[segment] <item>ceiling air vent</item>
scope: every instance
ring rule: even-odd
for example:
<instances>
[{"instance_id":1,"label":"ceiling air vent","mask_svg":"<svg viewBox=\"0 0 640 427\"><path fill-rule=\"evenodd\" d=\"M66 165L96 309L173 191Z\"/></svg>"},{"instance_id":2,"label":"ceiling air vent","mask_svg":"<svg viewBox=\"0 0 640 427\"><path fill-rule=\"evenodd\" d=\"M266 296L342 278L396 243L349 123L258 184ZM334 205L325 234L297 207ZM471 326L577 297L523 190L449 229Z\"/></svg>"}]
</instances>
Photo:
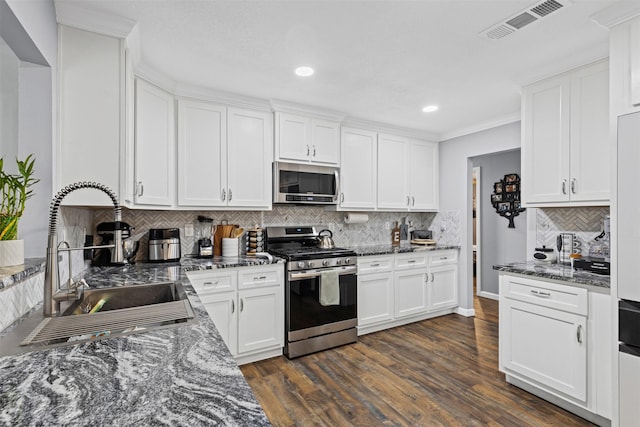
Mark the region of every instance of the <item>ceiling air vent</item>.
<instances>
[{"instance_id":1,"label":"ceiling air vent","mask_svg":"<svg viewBox=\"0 0 640 427\"><path fill-rule=\"evenodd\" d=\"M494 40L503 38L528 25L540 19L544 18L566 6L572 5L572 0L547 0L537 3L516 14L497 24L490 27L479 34L483 38Z\"/></svg>"}]
</instances>

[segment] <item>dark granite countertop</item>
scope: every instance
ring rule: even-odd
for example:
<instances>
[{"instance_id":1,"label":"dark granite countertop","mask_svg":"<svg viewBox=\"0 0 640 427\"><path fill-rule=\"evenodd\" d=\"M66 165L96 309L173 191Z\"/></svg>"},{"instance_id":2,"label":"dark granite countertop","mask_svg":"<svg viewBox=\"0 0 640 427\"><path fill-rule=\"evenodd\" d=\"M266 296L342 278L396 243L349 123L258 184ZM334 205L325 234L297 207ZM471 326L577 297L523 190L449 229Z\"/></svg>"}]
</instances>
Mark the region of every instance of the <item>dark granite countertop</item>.
<instances>
[{"instance_id":1,"label":"dark granite countertop","mask_svg":"<svg viewBox=\"0 0 640 427\"><path fill-rule=\"evenodd\" d=\"M92 287L133 285L150 282L183 281L197 320L191 324L137 334L87 342L0 358L0 425L183 425L268 426L269 422L261 407L179 264L138 264L124 267L92 267L85 271L84 278ZM189 268L213 268L213 263L189 263Z\"/></svg>"},{"instance_id":2,"label":"dark granite countertop","mask_svg":"<svg viewBox=\"0 0 640 427\"><path fill-rule=\"evenodd\" d=\"M0 289L7 288L28 278L44 270L45 258L27 258L22 265L11 267L4 267L0 268Z\"/></svg>"},{"instance_id":3,"label":"dark granite countertop","mask_svg":"<svg viewBox=\"0 0 640 427\"><path fill-rule=\"evenodd\" d=\"M452 249L459 249L460 247L456 245L402 245L398 246L386 245L371 245L350 247L349 249L353 250L360 256L382 255L398 253L406 253L426 251L432 251Z\"/></svg>"},{"instance_id":4,"label":"dark granite countertop","mask_svg":"<svg viewBox=\"0 0 640 427\"><path fill-rule=\"evenodd\" d=\"M565 265L554 263L545 263L533 261L527 261L525 262L517 262L499 265L494 265L493 269L499 271L526 275L543 278L553 279L568 282L610 289L610 277L589 272L572 269L569 265Z\"/></svg>"}]
</instances>

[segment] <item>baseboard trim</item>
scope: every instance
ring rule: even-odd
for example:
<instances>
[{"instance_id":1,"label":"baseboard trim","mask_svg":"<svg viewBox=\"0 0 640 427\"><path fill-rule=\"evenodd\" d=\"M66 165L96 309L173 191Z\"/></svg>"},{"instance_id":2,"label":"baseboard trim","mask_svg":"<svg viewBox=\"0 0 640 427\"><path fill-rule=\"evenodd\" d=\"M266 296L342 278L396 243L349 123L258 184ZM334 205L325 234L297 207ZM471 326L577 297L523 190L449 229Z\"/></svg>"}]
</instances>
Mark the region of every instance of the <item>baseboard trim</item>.
<instances>
[{"instance_id":1,"label":"baseboard trim","mask_svg":"<svg viewBox=\"0 0 640 427\"><path fill-rule=\"evenodd\" d=\"M475 315L475 311L473 308L469 309L459 307L456 309L456 313L463 316L468 317L474 317Z\"/></svg>"},{"instance_id":2,"label":"baseboard trim","mask_svg":"<svg viewBox=\"0 0 640 427\"><path fill-rule=\"evenodd\" d=\"M497 294L484 291L482 291L477 295L480 297L486 298L494 300L499 301L499 295Z\"/></svg>"}]
</instances>

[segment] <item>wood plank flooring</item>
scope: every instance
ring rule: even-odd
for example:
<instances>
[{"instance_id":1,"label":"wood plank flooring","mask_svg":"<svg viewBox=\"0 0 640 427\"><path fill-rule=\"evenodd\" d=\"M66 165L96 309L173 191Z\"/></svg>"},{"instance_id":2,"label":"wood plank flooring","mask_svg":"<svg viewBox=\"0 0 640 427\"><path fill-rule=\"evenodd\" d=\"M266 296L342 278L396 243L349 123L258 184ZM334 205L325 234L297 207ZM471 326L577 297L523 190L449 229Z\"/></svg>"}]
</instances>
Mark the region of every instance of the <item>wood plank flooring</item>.
<instances>
[{"instance_id":1,"label":"wood plank flooring","mask_svg":"<svg viewBox=\"0 0 640 427\"><path fill-rule=\"evenodd\" d=\"M478 297L477 318L467 318L453 314L359 337L357 343L290 360L280 357L242 366L242 371L273 425L278 426L524 426L587 426L592 424L507 383L498 369L498 302Z\"/></svg>"}]
</instances>

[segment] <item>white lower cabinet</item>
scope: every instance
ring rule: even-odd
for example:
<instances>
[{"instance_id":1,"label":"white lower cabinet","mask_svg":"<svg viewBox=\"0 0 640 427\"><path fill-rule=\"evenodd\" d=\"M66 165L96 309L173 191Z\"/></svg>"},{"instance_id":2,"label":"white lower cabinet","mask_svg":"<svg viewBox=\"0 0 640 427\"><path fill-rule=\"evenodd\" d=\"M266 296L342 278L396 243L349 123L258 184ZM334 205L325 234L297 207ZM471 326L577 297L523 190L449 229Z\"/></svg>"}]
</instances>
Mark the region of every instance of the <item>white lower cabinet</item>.
<instances>
[{"instance_id":1,"label":"white lower cabinet","mask_svg":"<svg viewBox=\"0 0 640 427\"><path fill-rule=\"evenodd\" d=\"M507 381L544 398L579 415L598 423L611 417L611 380L611 353L609 296L577 286L515 275L500 273L499 369L507 375Z\"/></svg>"},{"instance_id":2,"label":"white lower cabinet","mask_svg":"<svg viewBox=\"0 0 640 427\"><path fill-rule=\"evenodd\" d=\"M238 364L248 363L267 358L281 355L284 342L284 287L283 264L275 265L235 268L218 271L192 271L186 273L189 279L226 344Z\"/></svg>"},{"instance_id":3,"label":"white lower cabinet","mask_svg":"<svg viewBox=\"0 0 640 427\"><path fill-rule=\"evenodd\" d=\"M457 250L437 250L430 251L358 257L358 334L361 335L453 312L457 306L458 285L457 274Z\"/></svg>"}]
</instances>

